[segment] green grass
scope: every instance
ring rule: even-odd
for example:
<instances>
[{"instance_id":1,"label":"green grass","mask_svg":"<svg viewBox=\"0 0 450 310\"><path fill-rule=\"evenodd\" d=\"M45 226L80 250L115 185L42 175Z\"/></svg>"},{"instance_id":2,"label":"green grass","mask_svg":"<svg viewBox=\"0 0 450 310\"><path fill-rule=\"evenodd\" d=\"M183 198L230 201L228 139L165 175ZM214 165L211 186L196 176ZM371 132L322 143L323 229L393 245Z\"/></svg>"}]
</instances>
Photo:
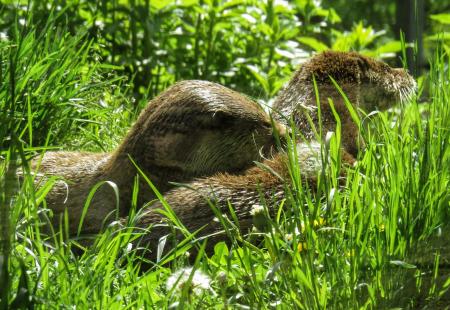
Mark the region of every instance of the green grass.
<instances>
[{"instance_id":1,"label":"green grass","mask_svg":"<svg viewBox=\"0 0 450 310\"><path fill-rule=\"evenodd\" d=\"M449 261L450 177L450 84L449 57L437 52L428 75L420 82L420 90L427 89L429 101L420 105L413 101L390 113L376 113L361 117L362 132L367 148L360 154L357 165L349 169L344 184L340 181L339 130L323 148L323 169L319 173L318 195L312 195L301 181L299 167L295 160L295 152L290 152L292 180L285 199L271 206L277 211L275 216L266 220L271 229L256 231L252 236L242 235L234 229L233 219L221 221L232 234L230 244L218 243L212 256L203 253L204 242L195 244L200 254L195 258L189 256L189 243L182 244L176 256L168 257L170 264L145 266L149 269L141 270L142 259L129 244L139 236L130 229L108 230L97 238L93 245L80 254L79 240L68 238L65 231L50 236L43 225L50 214L45 208L45 197L54 179L37 190L33 185L33 178L25 166L25 176L19 187L15 177L16 169L40 149L52 145L64 145L70 149L112 150L129 125L133 113L122 109L127 103L129 87L108 67L92 60L98 47L83 36L70 36L64 27L56 31L51 27L41 32L30 31L6 41L0 41L1 68L0 101L0 138L2 143L0 169L0 307L74 308L165 308L171 306L182 308L264 308L343 309L439 306L439 301L450 293L449 269L441 264ZM193 267L194 272L178 280L172 275L186 267Z\"/></svg>"}]
</instances>

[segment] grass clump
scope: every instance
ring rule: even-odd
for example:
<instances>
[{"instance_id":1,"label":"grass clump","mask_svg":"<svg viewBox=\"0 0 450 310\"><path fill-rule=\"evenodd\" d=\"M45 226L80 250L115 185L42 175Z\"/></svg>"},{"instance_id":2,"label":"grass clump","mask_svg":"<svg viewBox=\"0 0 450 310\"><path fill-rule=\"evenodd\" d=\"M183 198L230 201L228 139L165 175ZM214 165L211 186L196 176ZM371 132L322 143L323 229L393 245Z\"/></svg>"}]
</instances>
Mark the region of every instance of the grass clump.
<instances>
[{"instance_id":1,"label":"grass clump","mask_svg":"<svg viewBox=\"0 0 450 310\"><path fill-rule=\"evenodd\" d=\"M2 115L1 137L11 138L11 133L15 133L18 139L25 143L26 147L63 144L95 149L106 149L117 142L110 138L121 131L111 128L111 124L123 123L128 120L123 114L121 103L126 102L120 86L124 82L123 78L114 75L110 67L98 63L98 47L88 40L86 34L70 35L65 27L57 27L52 24L50 18L48 24L39 31L34 27L25 25L15 29L11 38L0 40L1 74L0 98ZM73 141L74 136L86 137L85 141ZM8 144L7 140L2 140L2 144L5 148ZM110 73L109 78L104 78L109 69Z\"/></svg>"}]
</instances>

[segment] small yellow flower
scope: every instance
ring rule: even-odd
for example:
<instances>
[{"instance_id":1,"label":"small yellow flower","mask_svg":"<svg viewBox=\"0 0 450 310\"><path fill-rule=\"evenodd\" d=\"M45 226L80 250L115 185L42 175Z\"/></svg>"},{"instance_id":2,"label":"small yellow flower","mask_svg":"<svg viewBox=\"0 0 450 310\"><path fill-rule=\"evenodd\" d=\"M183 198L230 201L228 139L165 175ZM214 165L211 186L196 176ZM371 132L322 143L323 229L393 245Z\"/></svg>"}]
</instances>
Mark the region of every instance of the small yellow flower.
<instances>
[{"instance_id":1,"label":"small yellow flower","mask_svg":"<svg viewBox=\"0 0 450 310\"><path fill-rule=\"evenodd\" d=\"M306 242L300 242L299 244L298 242L297 249L300 254L302 251L306 251L307 250L307 246Z\"/></svg>"},{"instance_id":2,"label":"small yellow flower","mask_svg":"<svg viewBox=\"0 0 450 310\"><path fill-rule=\"evenodd\" d=\"M314 220L313 222L313 226L316 227L320 227L326 224L326 222L324 218L320 217L318 220Z\"/></svg>"},{"instance_id":3,"label":"small yellow flower","mask_svg":"<svg viewBox=\"0 0 450 310\"><path fill-rule=\"evenodd\" d=\"M355 255L355 251L353 248L352 250L346 251L345 254L347 257L353 257Z\"/></svg>"}]
</instances>

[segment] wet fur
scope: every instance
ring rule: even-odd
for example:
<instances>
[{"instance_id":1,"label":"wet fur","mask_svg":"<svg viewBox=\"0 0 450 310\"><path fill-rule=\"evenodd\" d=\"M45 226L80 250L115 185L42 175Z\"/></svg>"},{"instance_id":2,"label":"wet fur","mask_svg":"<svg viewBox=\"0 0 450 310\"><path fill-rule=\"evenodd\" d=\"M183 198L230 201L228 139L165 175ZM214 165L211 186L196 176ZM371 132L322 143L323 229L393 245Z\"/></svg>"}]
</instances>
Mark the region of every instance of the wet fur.
<instances>
[{"instance_id":1,"label":"wet fur","mask_svg":"<svg viewBox=\"0 0 450 310\"><path fill-rule=\"evenodd\" d=\"M340 94L330 80L330 75L340 85L354 106L368 112L378 109L385 109L410 96L415 90L415 83L411 76L403 69L393 69L383 63L356 53L326 52L314 57L300 68L274 102L274 118L287 125L292 117L297 128L307 143L299 142L297 146L299 164L303 180L311 190L315 190L317 176L321 169L320 154L320 146L308 121L308 117L312 120L314 127L319 129L317 103L315 95L313 77L316 82L320 97L321 116L323 132L335 131L336 123L328 99L332 100L342 123L342 159L344 165L353 165L358 151L358 128L353 122ZM273 158L263 161L262 165L250 168L244 174L236 175L228 173L196 180L185 187L174 189L165 194L165 198L175 213L190 232L202 229L198 237L211 235L208 245L209 252L217 241L226 240L226 235L220 223L213 221L215 216L209 204L211 202L224 214L228 214L228 204L232 205L237 215L241 232L246 233L253 227L252 207L263 199L272 214L276 209L278 204L285 196L284 188L290 184L287 160L287 155L282 152ZM156 249L160 238L169 235L171 231L165 219L158 211L163 206L158 202L145 210L134 225L143 228L150 228L150 232L138 241L146 247L146 255L152 259L156 259ZM176 234L176 239L182 238L182 234Z\"/></svg>"}]
</instances>

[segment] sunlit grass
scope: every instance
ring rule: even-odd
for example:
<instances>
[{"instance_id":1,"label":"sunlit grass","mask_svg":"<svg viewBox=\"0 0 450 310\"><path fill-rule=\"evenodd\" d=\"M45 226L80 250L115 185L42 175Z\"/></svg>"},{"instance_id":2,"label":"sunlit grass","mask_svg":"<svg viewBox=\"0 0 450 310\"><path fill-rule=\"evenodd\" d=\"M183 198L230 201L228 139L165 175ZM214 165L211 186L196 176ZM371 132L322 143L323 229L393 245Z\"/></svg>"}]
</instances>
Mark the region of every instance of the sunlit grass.
<instances>
[{"instance_id":1,"label":"sunlit grass","mask_svg":"<svg viewBox=\"0 0 450 310\"><path fill-rule=\"evenodd\" d=\"M45 197L56 179L51 179L39 189L34 189L32 172L24 165L20 188L15 177L16 168L41 146L62 144L93 150L111 150L125 131L130 117L116 100L125 101L118 78L103 79L103 66L86 67L91 50L89 43L82 44L84 37L66 37L61 30L45 41L38 40L34 31L11 42L2 41L2 82L0 89L1 108L0 123L2 148L0 165L1 233L0 271L2 302L14 307L69 308L138 308L195 307L336 309L434 306L449 295L448 267L440 263L449 261L448 241L450 212L450 118L448 57L438 53L432 61L431 70L422 85L429 90L428 102L420 106L414 99L395 112L358 116L366 146L354 167L342 168L339 149L340 127L322 148L323 168L318 173L318 187L314 195L302 181L294 143L288 144L290 179L284 199L271 206L263 204L262 214L268 214L267 208L273 208L276 212L248 236L236 230L233 215L228 220L218 214L218 220L231 239L228 244L216 244L212 256L204 253L205 239L193 244L194 236L185 231L187 239L158 263L145 261L133 245L139 234L150 232L132 230L134 213L126 226L112 227L90 240L69 238L64 223L59 231L51 231L48 218L52 216L45 206ZM176 226L182 226L166 203L164 212ZM178 272L185 275L178 283L173 278ZM343 170L347 177L341 179Z\"/></svg>"},{"instance_id":2,"label":"sunlit grass","mask_svg":"<svg viewBox=\"0 0 450 310\"><path fill-rule=\"evenodd\" d=\"M101 308L183 305L209 307L219 305L260 307L283 306L306 308L342 308L412 306L417 305L416 299L432 304L445 294L449 284L439 280L439 250L420 246L423 242L436 234L438 230L447 231L446 223L449 213L449 166L448 131L449 108L444 99L448 94L446 90L433 83L445 83L449 80L440 73L439 81L431 76L432 91L438 92L426 106L426 118L415 101L403 106L399 115L380 114L370 117L370 130L365 131L366 150L361 153L357 166L347 169L347 178L344 186L339 186L335 172L339 162L330 161L325 164L319 189L320 197L309 194L297 174L298 166L293 156L291 163L293 173L292 188L286 199L273 207L280 211L269 221L271 230L254 232L259 237L236 234L228 246L222 243L215 245L215 254L209 257L204 253L194 260L194 269L202 270L211 280L209 289L193 292L166 288L167 279L173 272L191 265L193 261L185 252L171 258L171 265L154 265L144 272L140 271L140 259L131 246L131 241L137 237L135 232L124 228L118 231L109 230L97 238L92 246L80 255L71 254L77 242L66 238L48 239L42 233L35 201L41 201L46 191L45 187L34 193L28 176L14 204L13 229L15 233L11 258L12 284L10 291L11 300L17 295L18 287L25 288L35 304L44 306L68 305ZM339 153L334 136L324 149L332 159ZM20 282L22 260L27 282ZM435 70L440 71L443 62L436 64ZM420 294L416 292L416 284L421 284Z\"/></svg>"}]
</instances>

